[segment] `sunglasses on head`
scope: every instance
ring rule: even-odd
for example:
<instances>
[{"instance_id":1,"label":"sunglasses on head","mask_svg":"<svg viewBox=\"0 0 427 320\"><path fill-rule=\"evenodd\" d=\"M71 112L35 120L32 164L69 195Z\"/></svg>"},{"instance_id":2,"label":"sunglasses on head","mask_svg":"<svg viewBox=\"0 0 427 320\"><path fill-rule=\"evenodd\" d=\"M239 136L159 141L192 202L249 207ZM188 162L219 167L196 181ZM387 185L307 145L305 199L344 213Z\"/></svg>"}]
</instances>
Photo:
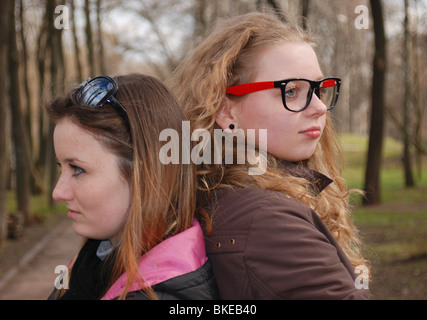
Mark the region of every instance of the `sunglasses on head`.
<instances>
[{"instance_id":1,"label":"sunglasses on head","mask_svg":"<svg viewBox=\"0 0 427 320\"><path fill-rule=\"evenodd\" d=\"M108 76L99 76L92 79L89 78L78 87L73 93L75 99L78 104L85 107L96 108L100 108L107 103L117 110L121 117L127 121L128 121L127 113L125 109L119 101L114 97L118 90L118 85L114 79Z\"/></svg>"},{"instance_id":2,"label":"sunglasses on head","mask_svg":"<svg viewBox=\"0 0 427 320\"><path fill-rule=\"evenodd\" d=\"M312 99L313 93L324 103L328 110L333 109L336 105L339 94L339 90L341 83L341 79L337 78L327 78L317 81L299 78L293 78L284 80L248 83L229 87L226 91L227 94L236 95L243 95L254 92L264 90L276 88L280 88L281 90L282 101L285 108L292 112L300 112L306 109L309 105Z\"/></svg>"}]
</instances>

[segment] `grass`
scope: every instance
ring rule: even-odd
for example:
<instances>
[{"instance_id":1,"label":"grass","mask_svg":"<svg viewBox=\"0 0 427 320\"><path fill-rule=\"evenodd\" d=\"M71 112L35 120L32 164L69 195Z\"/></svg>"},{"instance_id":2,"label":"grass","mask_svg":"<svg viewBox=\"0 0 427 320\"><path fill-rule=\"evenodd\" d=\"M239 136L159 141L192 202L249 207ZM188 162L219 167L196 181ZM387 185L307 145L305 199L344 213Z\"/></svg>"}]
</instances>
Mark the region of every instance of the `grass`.
<instances>
[{"instance_id":1,"label":"grass","mask_svg":"<svg viewBox=\"0 0 427 320\"><path fill-rule=\"evenodd\" d=\"M355 206L354 215L354 222L361 232L366 246L365 257L371 261L371 270L373 277L370 288L373 299L425 299L427 295L427 238L427 162L423 161L422 179L416 179L416 187L410 188L405 188L403 170L401 161L402 145L397 141L387 138L383 150L383 164L380 179L380 183L382 204L377 206L361 207L361 196L352 197L352 202ZM343 174L350 188L363 189L364 179L364 170L368 140L364 137L348 135L342 135L341 140L347 160L347 167Z\"/></svg>"}]
</instances>

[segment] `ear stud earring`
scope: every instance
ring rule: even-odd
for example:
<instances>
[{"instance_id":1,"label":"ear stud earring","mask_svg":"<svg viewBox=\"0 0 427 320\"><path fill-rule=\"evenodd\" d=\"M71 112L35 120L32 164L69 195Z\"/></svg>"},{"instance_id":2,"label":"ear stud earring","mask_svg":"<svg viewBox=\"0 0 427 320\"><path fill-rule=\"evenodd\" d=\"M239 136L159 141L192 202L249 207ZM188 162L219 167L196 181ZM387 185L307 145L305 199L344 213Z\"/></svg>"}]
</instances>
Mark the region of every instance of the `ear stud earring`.
<instances>
[{"instance_id":1,"label":"ear stud earring","mask_svg":"<svg viewBox=\"0 0 427 320\"><path fill-rule=\"evenodd\" d=\"M232 134L234 129L235 129L235 125L233 124L231 124L227 127L229 128L224 129L224 132L231 134Z\"/></svg>"}]
</instances>

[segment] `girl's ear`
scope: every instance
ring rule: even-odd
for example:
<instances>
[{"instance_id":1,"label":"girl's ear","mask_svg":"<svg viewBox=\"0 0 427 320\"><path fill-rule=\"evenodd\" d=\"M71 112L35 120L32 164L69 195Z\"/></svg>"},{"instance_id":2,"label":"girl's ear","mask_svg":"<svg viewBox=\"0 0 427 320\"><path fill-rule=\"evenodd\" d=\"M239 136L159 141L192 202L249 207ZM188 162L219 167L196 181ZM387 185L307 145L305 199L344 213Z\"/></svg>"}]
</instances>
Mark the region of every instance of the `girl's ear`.
<instances>
[{"instance_id":1,"label":"girl's ear","mask_svg":"<svg viewBox=\"0 0 427 320\"><path fill-rule=\"evenodd\" d=\"M226 97L225 97L224 101L219 113L217 114L216 119L216 123L221 127L223 131L229 132L230 131L231 133L230 124L231 124L236 128L237 126L236 119L233 112L234 104L231 100Z\"/></svg>"}]
</instances>

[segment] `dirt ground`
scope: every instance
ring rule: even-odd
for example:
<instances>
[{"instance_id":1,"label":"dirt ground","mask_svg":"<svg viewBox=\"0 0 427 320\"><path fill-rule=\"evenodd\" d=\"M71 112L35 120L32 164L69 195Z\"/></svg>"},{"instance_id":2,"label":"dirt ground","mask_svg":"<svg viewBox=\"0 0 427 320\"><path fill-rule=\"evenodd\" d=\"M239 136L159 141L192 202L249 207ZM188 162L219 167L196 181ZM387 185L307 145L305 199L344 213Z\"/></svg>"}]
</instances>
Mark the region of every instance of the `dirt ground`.
<instances>
[{"instance_id":1,"label":"dirt ground","mask_svg":"<svg viewBox=\"0 0 427 320\"><path fill-rule=\"evenodd\" d=\"M63 220L51 230L45 229L46 232L36 239L34 238L34 234L40 232L40 228L36 231L32 230L31 238L35 240L32 247L19 259L19 263L7 271L0 279L0 300L46 300L52 291L58 279L66 269L66 266L74 255L81 242L81 238L74 233L71 221ZM28 235L24 242L28 242L30 236Z\"/></svg>"},{"instance_id":2,"label":"dirt ground","mask_svg":"<svg viewBox=\"0 0 427 320\"><path fill-rule=\"evenodd\" d=\"M369 254L368 258L371 263L371 270L372 278L369 284L372 300L427 300L427 253L424 248L423 243L427 243L427 233L425 228L420 228L404 231L400 228L395 228L361 227L360 230L368 247ZM414 254L402 252L392 252L386 255L376 252L376 248L390 246L398 241L413 246L423 247Z\"/></svg>"},{"instance_id":3,"label":"dirt ground","mask_svg":"<svg viewBox=\"0 0 427 320\"><path fill-rule=\"evenodd\" d=\"M22 238L17 240L7 240L5 244L0 245L0 279L6 272L19 263L19 261L28 251L32 249L34 245L59 224L67 218L59 215L52 215L49 219L44 221L41 223L33 224L30 226L25 228L24 234Z\"/></svg>"}]
</instances>

